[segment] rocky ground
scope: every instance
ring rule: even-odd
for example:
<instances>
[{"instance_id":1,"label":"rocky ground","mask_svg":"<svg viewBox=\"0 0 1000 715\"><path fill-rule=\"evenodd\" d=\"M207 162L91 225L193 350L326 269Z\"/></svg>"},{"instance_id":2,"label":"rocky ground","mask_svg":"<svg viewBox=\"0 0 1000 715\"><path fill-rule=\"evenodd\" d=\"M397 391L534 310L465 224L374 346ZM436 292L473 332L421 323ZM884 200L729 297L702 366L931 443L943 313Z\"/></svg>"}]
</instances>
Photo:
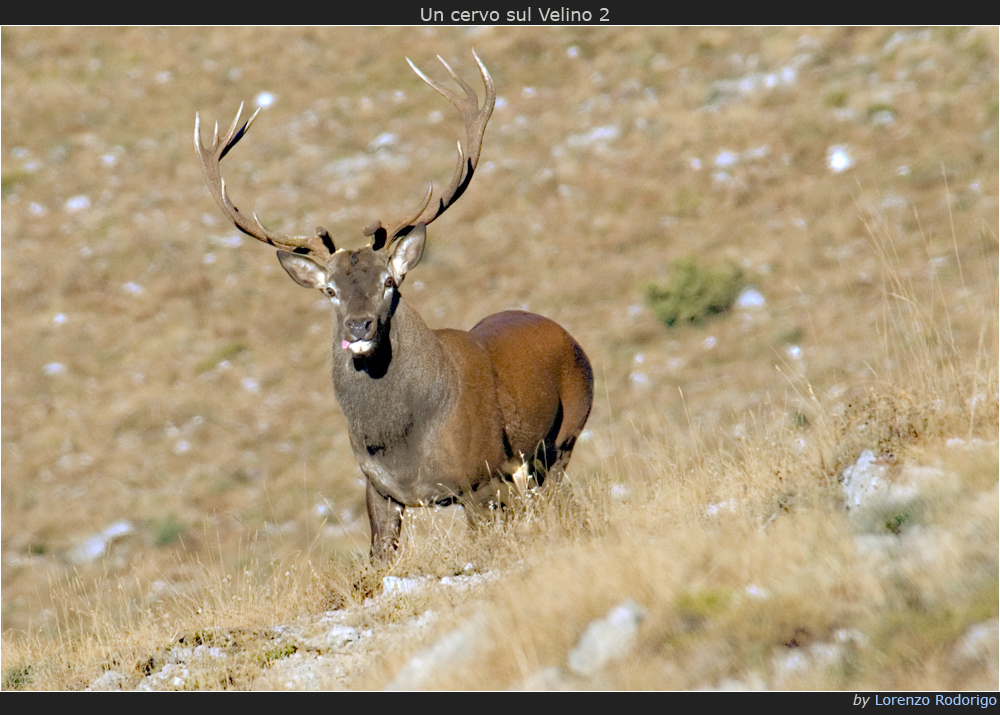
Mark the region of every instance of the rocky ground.
<instances>
[{"instance_id":1,"label":"rocky ground","mask_svg":"<svg viewBox=\"0 0 1000 715\"><path fill-rule=\"evenodd\" d=\"M216 633L188 636L150 656L139 674L110 669L89 684L91 690L182 690L215 687L221 673L237 672L251 651L269 662L247 686L255 690L335 690L380 684L386 690L420 690L447 687L440 674L487 655L491 630L479 603L489 601L491 590L512 574L475 572L469 563L464 574L442 577L383 577L378 594L357 605L309 616L253 633ZM972 493L964 491L961 475L944 467L866 450L843 471L840 485L842 508L851 526L851 539L862 560L887 580L907 579L931 590L962 586L952 571L981 568L979 561L995 557L962 546L981 543L983 530L997 532L998 485ZM586 625L563 661L540 668L509 687L527 690L614 689L622 684L608 673L608 666L634 657L647 608L630 597ZM735 690L786 689L842 669L871 647L870 635L858 628L841 628L825 640L802 647L775 646L764 669L751 669L737 676L688 684L689 688ZM948 649L947 660L955 670L978 674L965 684L966 689L995 689L998 682L998 619L994 617L971 624ZM394 623L371 625L370 613L417 596L424 603L442 603ZM952 438L946 442L946 453L995 452L998 444ZM932 505L949 504L964 511L965 518L944 524L934 522ZM413 652L395 671L383 671L386 653ZM750 585L742 598L768 599L767 591ZM713 517L719 508L705 512Z\"/></svg>"}]
</instances>

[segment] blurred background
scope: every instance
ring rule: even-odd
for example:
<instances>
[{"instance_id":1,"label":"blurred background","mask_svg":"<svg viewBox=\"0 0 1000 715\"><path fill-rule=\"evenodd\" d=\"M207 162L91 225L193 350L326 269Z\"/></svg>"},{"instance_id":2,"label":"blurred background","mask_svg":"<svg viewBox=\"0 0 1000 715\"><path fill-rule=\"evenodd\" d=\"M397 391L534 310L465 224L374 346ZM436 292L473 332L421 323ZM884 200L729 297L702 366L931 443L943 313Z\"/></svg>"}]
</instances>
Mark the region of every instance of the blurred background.
<instances>
[{"instance_id":1,"label":"blurred background","mask_svg":"<svg viewBox=\"0 0 1000 715\"><path fill-rule=\"evenodd\" d=\"M196 563L214 559L235 570L262 553L274 565L301 552L320 562L368 551L363 485L329 378L330 318L325 299L290 282L269 249L228 224L206 189L191 142L196 110L207 142L214 122L227 127L240 103L264 107L250 134L223 162L234 203L276 230L304 234L323 224L340 246L361 246L363 225L409 211L430 181L447 182L463 130L456 111L412 73L404 57L443 82L439 53L483 95L471 51L474 47L494 77L498 97L475 180L460 202L430 228L427 252L403 289L431 327L469 328L488 313L515 306L559 321L581 342L595 366L596 404L569 469L581 484L603 479L621 459L656 445L728 445L759 423L810 424L815 403L801 388L806 384L828 404L847 405L890 366L946 333L955 353L987 357L969 372L996 370L998 116L996 28L120 28L4 28L2 34L2 618L4 632L42 633L58 619L52 584L68 575L83 585L124 573L145 601L198 588ZM885 252L901 281L931 304L938 331L906 336L885 330ZM720 302L704 305L680 284L704 286Z\"/></svg>"}]
</instances>

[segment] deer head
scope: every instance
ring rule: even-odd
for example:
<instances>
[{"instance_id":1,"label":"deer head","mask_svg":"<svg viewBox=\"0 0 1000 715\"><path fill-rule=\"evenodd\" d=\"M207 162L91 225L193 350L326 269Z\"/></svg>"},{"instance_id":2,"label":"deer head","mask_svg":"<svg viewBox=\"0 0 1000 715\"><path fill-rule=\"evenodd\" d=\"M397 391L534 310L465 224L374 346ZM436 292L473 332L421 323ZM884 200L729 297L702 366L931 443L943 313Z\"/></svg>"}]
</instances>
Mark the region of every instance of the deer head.
<instances>
[{"instance_id":1,"label":"deer head","mask_svg":"<svg viewBox=\"0 0 1000 715\"><path fill-rule=\"evenodd\" d=\"M212 145L206 148L201 142L200 117L196 116L194 139L206 182L218 204L241 231L279 249L277 255L283 267L299 285L320 290L330 298L335 310L337 336L341 347L357 356L367 356L374 352L386 331L398 300L398 289L406 275L421 259L426 235L425 227L446 211L466 191L478 163L485 129L495 104L495 90L491 76L478 56L473 52L486 89L485 103L481 108L474 90L439 56L439 60L464 93L463 97L426 76L407 58L411 68L429 85L453 104L465 119L467 149L459 141L457 166L448 187L435 199L432 183L417 210L385 225L379 220L366 228L363 233L370 237L368 245L358 250L337 249L328 232L322 227L317 228L315 236L294 236L278 233L264 227L255 214L242 214L229 198L220 170L220 162L245 134L259 113L260 108L240 127L242 104L226 135L220 139L216 123Z\"/></svg>"},{"instance_id":2,"label":"deer head","mask_svg":"<svg viewBox=\"0 0 1000 715\"><path fill-rule=\"evenodd\" d=\"M302 287L320 289L330 300L337 316L335 341L339 340L340 347L358 356L368 356L376 349L385 335L398 300L398 289L408 271L418 263L422 254L425 238L425 224L420 224L385 249L375 250L372 245L353 251L337 250L322 263L304 255L286 251L278 251L278 258L289 275Z\"/></svg>"}]
</instances>

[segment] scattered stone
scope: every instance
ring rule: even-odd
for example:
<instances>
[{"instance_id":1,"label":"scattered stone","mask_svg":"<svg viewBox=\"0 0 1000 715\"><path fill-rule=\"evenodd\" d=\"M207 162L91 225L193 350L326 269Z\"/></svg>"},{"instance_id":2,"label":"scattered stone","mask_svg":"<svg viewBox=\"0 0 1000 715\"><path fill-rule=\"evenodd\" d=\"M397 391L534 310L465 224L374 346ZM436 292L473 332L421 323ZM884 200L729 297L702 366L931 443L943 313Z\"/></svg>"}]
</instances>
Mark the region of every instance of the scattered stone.
<instances>
[{"instance_id":1,"label":"scattered stone","mask_svg":"<svg viewBox=\"0 0 1000 715\"><path fill-rule=\"evenodd\" d=\"M327 647L340 647L352 642L359 640L360 636L358 632L354 627L348 626L336 626L326 633Z\"/></svg>"},{"instance_id":2,"label":"scattered stone","mask_svg":"<svg viewBox=\"0 0 1000 715\"><path fill-rule=\"evenodd\" d=\"M742 678L725 678L714 686L710 687L697 688L698 691L725 692L766 691L767 687L766 684L760 676L754 673L750 673Z\"/></svg>"},{"instance_id":3,"label":"scattered stone","mask_svg":"<svg viewBox=\"0 0 1000 715\"><path fill-rule=\"evenodd\" d=\"M180 663L167 663L159 672L151 674L142 680L136 688L137 691L147 691L180 690L184 689L190 674L188 668Z\"/></svg>"},{"instance_id":4,"label":"scattered stone","mask_svg":"<svg viewBox=\"0 0 1000 715\"><path fill-rule=\"evenodd\" d=\"M611 609L604 617L589 624L578 642L568 656L567 665L574 674L585 677L593 676L611 661L620 659L632 649L638 636L639 625L645 616L646 610L631 598Z\"/></svg>"},{"instance_id":5,"label":"scattered stone","mask_svg":"<svg viewBox=\"0 0 1000 715\"><path fill-rule=\"evenodd\" d=\"M553 692L578 690L578 685L576 681L558 667L550 666L538 671L529 676L517 690L522 691L538 691Z\"/></svg>"},{"instance_id":6,"label":"scattered stone","mask_svg":"<svg viewBox=\"0 0 1000 715\"><path fill-rule=\"evenodd\" d=\"M313 691L341 689L343 680L347 675L347 670L339 659L326 657L320 654L299 651L287 657L273 662L270 667L260 678L252 689L273 690L278 689L290 691Z\"/></svg>"},{"instance_id":7,"label":"scattered stone","mask_svg":"<svg viewBox=\"0 0 1000 715\"><path fill-rule=\"evenodd\" d=\"M867 636L855 629L841 629L834 633L832 642L816 642L805 647L785 649L778 653L772 660L772 673L771 686L781 689L787 689L801 686L801 682L808 682L809 678L823 672L842 668L845 662L856 654L858 650L867 644Z\"/></svg>"},{"instance_id":8,"label":"scattered stone","mask_svg":"<svg viewBox=\"0 0 1000 715\"><path fill-rule=\"evenodd\" d=\"M737 514L739 505L735 499L730 499L720 502L712 502L705 508L704 515L707 517L715 517L727 514Z\"/></svg>"},{"instance_id":9,"label":"scattered stone","mask_svg":"<svg viewBox=\"0 0 1000 715\"><path fill-rule=\"evenodd\" d=\"M385 595L397 595L415 592L421 585L421 579L390 576L385 576L382 581L382 593Z\"/></svg>"},{"instance_id":10,"label":"scattered stone","mask_svg":"<svg viewBox=\"0 0 1000 715\"><path fill-rule=\"evenodd\" d=\"M746 287L741 292L734 303L738 308L746 310L756 310L766 307L766 301L763 295L757 289L750 287Z\"/></svg>"},{"instance_id":11,"label":"scattered stone","mask_svg":"<svg viewBox=\"0 0 1000 715\"><path fill-rule=\"evenodd\" d=\"M69 559L74 563L80 564L92 562L105 555L113 542L126 537L134 533L134 526L128 520L119 520L102 531L87 538L69 551Z\"/></svg>"},{"instance_id":12,"label":"scattered stone","mask_svg":"<svg viewBox=\"0 0 1000 715\"><path fill-rule=\"evenodd\" d=\"M324 652L332 648L341 648L360 639L360 634L355 627L347 625L336 625L311 635L303 636L297 639L303 648L313 651Z\"/></svg>"},{"instance_id":13,"label":"scattered stone","mask_svg":"<svg viewBox=\"0 0 1000 715\"><path fill-rule=\"evenodd\" d=\"M842 477L842 487L845 503L851 522L858 531L864 533L899 533L903 528L911 525L922 503L935 496L960 486L958 476L934 467L910 465L898 468L887 455L876 455L872 450L864 450L855 463L844 470Z\"/></svg>"},{"instance_id":14,"label":"scattered stone","mask_svg":"<svg viewBox=\"0 0 1000 715\"><path fill-rule=\"evenodd\" d=\"M847 145L836 145L829 147L827 153L827 160L829 169L834 173L839 173L850 168L854 165L854 160Z\"/></svg>"},{"instance_id":15,"label":"scattered stone","mask_svg":"<svg viewBox=\"0 0 1000 715\"><path fill-rule=\"evenodd\" d=\"M872 450L864 450L853 465L847 467L844 471L842 477L842 488L845 499L845 505L849 512L856 513L869 503L871 498L884 490L884 483L889 464L887 460L878 458Z\"/></svg>"},{"instance_id":16,"label":"scattered stone","mask_svg":"<svg viewBox=\"0 0 1000 715\"><path fill-rule=\"evenodd\" d=\"M469 661L475 654L482 642L481 633L486 624L485 617L479 616L469 620L460 627L443 635L430 646L418 652L404 665L395 678L385 689L390 691L399 690L414 690L427 688L439 673L455 666Z\"/></svg>"},{"instance_id":17,"label":"scattered stone","mask_svg":"<svg viewBox=\"0 0 1000 715\"><path fill-rule=\"evenodd\" d=\"M951 661L957 667L983 663L990 666L996 670L998 666L998 642L1000 642L1000 622L996 619L975 624L969 627L955 645L951 654Z\"/></svg>"},{"instance_id":18,"label":"scattered stone","mask_svg":"<svg viewBox=\"0 0 1000 715\"><path fill-rule=\"evenodd\" d=\"M110 670L104 673L93 681L87 689L90 691L117 691L126 689L128 684L127 679L121 672Z\"/></svg>"}]
</instances>

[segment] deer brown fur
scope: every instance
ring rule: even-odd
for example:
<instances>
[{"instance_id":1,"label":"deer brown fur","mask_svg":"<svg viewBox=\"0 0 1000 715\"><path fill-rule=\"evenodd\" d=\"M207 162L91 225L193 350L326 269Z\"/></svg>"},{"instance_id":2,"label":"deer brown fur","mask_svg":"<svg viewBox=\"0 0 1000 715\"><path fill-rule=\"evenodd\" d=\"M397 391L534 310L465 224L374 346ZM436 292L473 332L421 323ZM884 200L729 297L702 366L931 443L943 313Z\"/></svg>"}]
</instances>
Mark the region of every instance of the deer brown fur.
<instances>
[{"instance_id":1,"label":"deer brown fur","mask_svg":"<svg viewBox=\"0 0 1000 715\"><path fill-rule=\"evenodd\" d=\"M326 230L318 229L315 237L295 237L274 233L238 211L229 199L218 166L223 156L242 138L256 114L237 131L239 114L221 143L217 127L212 147L203 148L197 120L195 142L212 195L242 231L279 248L278 257L288 274L300 285L320 290L330 298L334 313L332 374L335 393L347 420L352 448L367 481L367 507L371 528L373 557L384 558L397 547L404 507L459 502L472 514L508 503L512 489L523 487L525 473L537 485L560 479L589 414L593 395L592 368L582 348L562 327L545 317L521 311L507 311L488 316L470 330L430 329L399 291L407 273L419 263L426 238L425 228L463 193L477 165L483 134L495 100L492 78L476 56L488 95L481 109L474 91L445 64L449 73L466 93L464 99L413 69L458 108L466 121L468 150L459 149L459 163L450 186L434 205L430 189L419 211L384 228L380 221L367 229L371 243L357 250L336 249Z\"/></svg>"}]
</instances>

